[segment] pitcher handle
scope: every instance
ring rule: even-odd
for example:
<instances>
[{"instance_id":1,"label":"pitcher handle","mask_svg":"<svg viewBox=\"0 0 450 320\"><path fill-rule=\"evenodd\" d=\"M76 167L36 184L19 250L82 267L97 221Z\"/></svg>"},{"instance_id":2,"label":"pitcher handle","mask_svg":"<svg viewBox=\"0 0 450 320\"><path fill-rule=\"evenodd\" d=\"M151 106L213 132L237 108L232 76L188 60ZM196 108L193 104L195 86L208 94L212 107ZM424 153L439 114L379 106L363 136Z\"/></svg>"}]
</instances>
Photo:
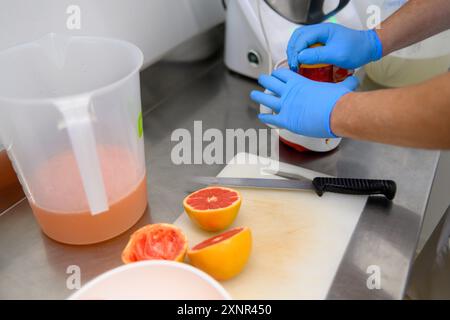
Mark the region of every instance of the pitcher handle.
<instances>
[{"instance_id":1,"label":"pitcher handle","mask_svg":"<svg viewBox=\"0 0 450 320\"><path fill-rule=\"evenodd\" d=\"M91 214L96 215L109 210L108 202L96 145L95 137L92 125L92 116L90 110L91 98L82 96L84 97L57 100L56 104L63 116L65 125L67 129L85 192Z\"/></svg>"}]
</instances>

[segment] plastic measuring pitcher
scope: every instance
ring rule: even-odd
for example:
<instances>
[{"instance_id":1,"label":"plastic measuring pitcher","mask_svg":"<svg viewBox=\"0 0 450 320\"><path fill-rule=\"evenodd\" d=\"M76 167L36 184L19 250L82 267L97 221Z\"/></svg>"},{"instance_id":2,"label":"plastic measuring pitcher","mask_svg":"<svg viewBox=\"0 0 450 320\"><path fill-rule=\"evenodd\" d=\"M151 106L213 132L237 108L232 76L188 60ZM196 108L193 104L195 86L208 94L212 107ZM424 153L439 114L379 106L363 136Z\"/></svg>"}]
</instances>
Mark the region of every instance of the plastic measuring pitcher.
<instances>
[{"instance_id":1,"label":"plastic measuring pitcher","mask_svg":"<svg viewBox=\"0 0 450 320\"><path fill-rule=\"evenodd\" d=\"M0 136L0 141L5 147L18 175L33 211L44 233L57 241L74 244L84 244L102 241L113 237L125 231L137 221L143 213L147 204L146 182L140 94L139 71L143 61L143 54L135 45L119 40L89 37L70 37L50 34L40 39L0 52Z\"/></svg>"}]
</instances>

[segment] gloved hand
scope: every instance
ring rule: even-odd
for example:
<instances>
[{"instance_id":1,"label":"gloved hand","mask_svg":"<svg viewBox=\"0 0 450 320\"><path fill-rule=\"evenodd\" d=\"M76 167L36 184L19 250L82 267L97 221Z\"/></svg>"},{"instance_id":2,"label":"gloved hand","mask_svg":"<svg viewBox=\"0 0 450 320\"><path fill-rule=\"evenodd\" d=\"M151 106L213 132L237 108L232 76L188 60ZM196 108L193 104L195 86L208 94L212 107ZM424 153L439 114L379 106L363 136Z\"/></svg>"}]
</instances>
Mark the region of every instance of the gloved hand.
<instances>
[{"instance_id":1,"label":"gloved hand","mask_svg":"<svg viewBox=\"0 0 450 320\"><path fill-rule=\"evenodd\" d=\"M331 23L324 23L313 25L300 27L294 31L288 43L287 52L288 62L291 70L296 71L299 63L310 64L328 63L347 69L354 69L362 66L370 62L381 59L382 55L382 44L377 34L374 30L362 31L350 29L343 26ZM312 48L308 48L315 43L322 43L324 46Z\"/></svg>"},{"instance_id":2,"label":"gloved hand","mask_svg":"<svg viewBox=\"0 0 450 320\"><path fill-rule=\"evenodd\" d=\"M259 82L262 86L276 95L268 94L258 91L251 91L251 99L272 109L277 114L260 114L259 119L264 123L287 129L293 132L306 136L322 138L336 138L330 127L330 119L332 111L337 101L344 95L354 90L358 85L358 79L353 76L349 77L344 81L340 83L331 83L312 81L288 69L285 68L274 71L271 76L263 75L259 76Z\"/></svg>"}]
</instances>

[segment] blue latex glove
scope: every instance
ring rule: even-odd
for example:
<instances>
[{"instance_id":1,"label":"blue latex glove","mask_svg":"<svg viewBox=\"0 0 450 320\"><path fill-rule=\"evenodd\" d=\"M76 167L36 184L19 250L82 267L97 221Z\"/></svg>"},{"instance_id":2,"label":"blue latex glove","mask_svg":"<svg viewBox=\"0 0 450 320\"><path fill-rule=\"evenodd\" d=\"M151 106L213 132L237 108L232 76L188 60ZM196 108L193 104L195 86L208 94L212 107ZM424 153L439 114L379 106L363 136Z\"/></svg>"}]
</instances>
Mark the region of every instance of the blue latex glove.
<instances>
[{"instance_id":1,"label":"blue latex glove","mask_svg":"<svg viewBox=\"0 0 450 320\"><path fill-rule=\"evenodd\" d=\"M349 77L344 81L340 83L331 83L312 81L286 68L274 71L271 76L263 75L259 76L259 82L262 86L276 95L268 94L258 91L251 91L251 99L272 109L277 114L260 114L259 117L262 122L276 126L281 128L285 128L293 132L306 136L322 138L332 138L336 137L333 133L330 127L330 117L333 109L337 101L344 95L356 89L359 83L357 78L353 76Z\"/></svg>"},{"instance_id":2,"label":"blue latex glove","mask_svg":"<svg viewBox=\"0 0 450 320\"><path fill-rule=\"evenodd\" d=\"M289 66L293 71L297 71L298 63L311 64L327 63L348 69L354 69L362 66L370 62L381 59L382 55L382 44L377 34L374 30L362 31L350 29L340 25L331 23L323 23L314 25L300 27L294 31L289 41L287 49L287 54ZM308 48L315 43L321 43L325 45L321 47Z\"/></svg>"}]
</instances>

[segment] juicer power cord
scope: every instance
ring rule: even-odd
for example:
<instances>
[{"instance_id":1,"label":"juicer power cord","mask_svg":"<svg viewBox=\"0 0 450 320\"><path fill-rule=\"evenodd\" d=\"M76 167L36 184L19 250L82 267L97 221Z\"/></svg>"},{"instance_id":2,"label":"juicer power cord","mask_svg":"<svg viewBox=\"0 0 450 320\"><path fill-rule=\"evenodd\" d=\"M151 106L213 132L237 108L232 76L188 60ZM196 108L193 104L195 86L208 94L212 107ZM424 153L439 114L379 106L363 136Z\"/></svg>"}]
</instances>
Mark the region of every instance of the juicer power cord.
<instances>
[{"instance_id":1,"label":"juicer power cord","mask_svg":"<svg viewBox=\"0 0 450 320\"><path fill-rule=\"evenodd\" d=\"M262 17L261 4L264 0L256 0L256 1L258 16L259 23L261 28L265 44L268 56L269 64L269 69L268 73L270 74L272 72L273 68L272 54L270 45L266 30L264 24Z\"/></svg>"}]
</instances>

